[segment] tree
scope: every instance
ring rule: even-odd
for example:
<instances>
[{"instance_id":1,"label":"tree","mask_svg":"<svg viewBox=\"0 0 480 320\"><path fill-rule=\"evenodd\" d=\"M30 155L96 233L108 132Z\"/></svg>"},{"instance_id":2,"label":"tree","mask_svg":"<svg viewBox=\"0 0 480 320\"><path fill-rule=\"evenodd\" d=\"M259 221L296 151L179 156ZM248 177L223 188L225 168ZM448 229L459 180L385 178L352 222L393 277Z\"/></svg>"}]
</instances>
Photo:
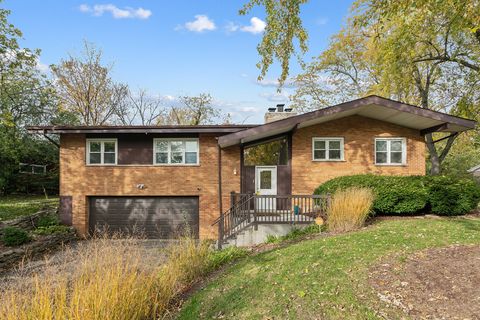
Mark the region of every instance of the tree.
<instances>
[{"instance_id":1,"label":"tree","mask_svg":"<svg viewBox=\"0 0 480 320\"><path fill-rule=\"evenodd\" d=\"M102 51L98 49L88 42L84 42L84 50L81 57L69 56L66 60L62 60L59 64L51 67L56 80L58 93L64 108L79 115L83 125L103 125L108 123L118 111L124 101L128 91L127 85L115 82L111 77L112 66L103 65L102 60Z\"/></svg>"},{"instance_id":2,"label":"tree","mask_svg":"<svg viewBox=\"0 0 480 320\"><path fill-rule=\"evenodd\" d=\"M124 125L140 124L141 125L153 125L157 123L159 119L166 116L166 110L161 99L150 96L146 90L141 89L134 93L129 90L123 103L116 109L115 115L120 123Z\"/></svg>"},{"instance_id":3,"label":"tree","mask_svg":"<svg viewBox=\"0 0 480 320\"><path fill-rule=\"evenodd\" d=\"M307 0L249 0L240 11L240 15L246 15L256 6L264 6L266 13L266 26L261 43L257 46L257 50L262 60L256 65L260 70L260 74L257 80L262 80L266 75L270 67L276 58L280 63L282 72L279 78L280 85L283 85L289 74L289 64L291 56L296 55L298 58L307 51L307 46L308 34L304 28L300 17L301 5L309 1ZM295 48L295 40L297 40L300 51L298 54Z\"/></svg>"},{"instance_id":4,"label":"tree","mask_svg":"<svg viewBox=\"0 0 480 320\"><path fill-rule=\"evenodd\" d=\"M345 28L333 40L329 48L307 68L305 73L297 77L299 88L293 98L300 108L310 101L316 101L321 108L326 102L316 98L323 89L322 99L333 97L340 101L351 95L358 96L374 93L421 106L421 108L439 110L454 113L460 102L473 99L477 101L480 88L480 75L476 68L480 61L480 44L476 40L476 31L472 33L471 14L472 10L466 2L436 1L423 0L413 5L411 1L376 1L358 0L354 6L354 14ZM432 174L440 173L442 163L448 154L457 135L450 135L440 143L436 142L438 134L426 134L426 142L429 152ZM328 80L314 84L314 90L308 89L313 85L302 79L319 79L325 76ZM337 93L343 89L347 96ZM436 6L438 2L444 7ZM466 17L464 22L459 21Z\"/></svg>"},{"instance_id":5,"label":"tree","mask_svg":"<svg viewBox=\"0 0 480 320\"><path fill-rule=\"evenodd\" d=\"M213 98L210 94L202 93L197 96L181 96L180 98L181 106L172 106L169 112L163 117L159 119L159 124L193 125L200 125L211 124L222 118L220 110L213 106ZM228 114L225 119L229 118Z\"/></svg>"},{"instance_id":6,"label":"tree","mask_svg":"<svg viewBox=\"0 0 480 320\"><path fill-rule=\"evenodd\" d=\"M0 193L24 190L18 182L19 170L19 162L45 164L54 169L58 163L58 149L43 139L38 139L27 134L25 127L29 125L36 125L49 123L54 120L60 122L65 121L65 114L59 110L53 88L50 81L37 67L40 50L32 50L20 47L18 39L22 37L22 32L14 26L8 22L9 10L0 9L0 164ZM53 178L49 180L58 186L58 179Z\"/></svg>"}]
</instances>

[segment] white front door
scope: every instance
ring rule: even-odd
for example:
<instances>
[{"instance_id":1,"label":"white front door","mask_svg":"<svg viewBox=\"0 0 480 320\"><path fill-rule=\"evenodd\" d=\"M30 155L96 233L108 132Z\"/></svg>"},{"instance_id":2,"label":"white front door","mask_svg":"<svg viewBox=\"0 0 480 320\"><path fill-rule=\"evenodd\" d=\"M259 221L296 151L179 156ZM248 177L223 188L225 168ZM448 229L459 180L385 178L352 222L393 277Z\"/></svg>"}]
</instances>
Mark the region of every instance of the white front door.
<instances>
[{"instance_id":1,"label":"white front door","mask_svg":"<svg viewBox=\"0 0 480 320\"><path fill-rule=\"evenodd\" d=\"M277 166L256 166L255 179L256 193L259 195L277 195ZM257 210L268 211L276 211L276 201L275 197L259 197L256 204Z\"/></svg>"}]
</instances>

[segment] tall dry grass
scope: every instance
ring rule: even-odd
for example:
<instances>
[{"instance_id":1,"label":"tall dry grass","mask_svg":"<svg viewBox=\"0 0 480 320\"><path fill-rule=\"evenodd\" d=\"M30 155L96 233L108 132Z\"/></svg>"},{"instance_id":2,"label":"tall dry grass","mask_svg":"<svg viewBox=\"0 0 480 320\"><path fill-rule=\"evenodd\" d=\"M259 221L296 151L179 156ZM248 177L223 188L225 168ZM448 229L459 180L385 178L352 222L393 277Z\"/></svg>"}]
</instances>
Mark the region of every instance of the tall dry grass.
<instances>
[{"instance_id":1,"label":"tall dry grass","mask_svg":"<svg viewBox=\"0 0 480 320\"><path fill-rule=\"evenodd\" d=\"M174 245L163 250L165 254L153 256L136 239L113 239L104 237L83 243L78 248L67 250L59 261L48 266L40 272L26 276L22 284L17 283L1 292L0 303L0 319L10 320L37 319L76 319L80 320L93 319L154 319L162 315L167 309L173 298L194 280L206 271L210 250L208 244L184 237Z\"/></svg>"},{"instance_id":2,"label":"tall dry grass","mask_svg":"<svg viewBox=\"0 0 480 320\"><path fill-rule=\"evenodd\" d=\"M374 199L374 195L371 189L365 188L352 187L344 190L339 190L333 195L328 209L327 210L327 226L330 231L337 232L343 232L353 230L362 227L371 211Z\"/></svg>"}]
</instances>

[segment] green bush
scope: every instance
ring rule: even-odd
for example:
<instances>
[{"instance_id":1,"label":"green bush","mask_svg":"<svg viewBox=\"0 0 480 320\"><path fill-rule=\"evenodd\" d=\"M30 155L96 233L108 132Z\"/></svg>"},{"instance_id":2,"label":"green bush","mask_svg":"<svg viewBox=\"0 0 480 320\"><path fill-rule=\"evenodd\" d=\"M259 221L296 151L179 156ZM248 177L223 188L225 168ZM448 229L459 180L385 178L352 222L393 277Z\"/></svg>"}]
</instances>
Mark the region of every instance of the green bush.
<instances>
[{"instance_id":1,"label":"green bush","mask_svg":"<svg viewBox=\"0 0 480 320\"><path fill-rule=\"evenodd\" d=\"M452 177L442 176L390 176L368 175L355 175L335 178L321 185L315 190L315 194L333 193L337 190L352 187L364 187L371 188L374 192L376 196L373 207L374 214L411 214L431 212L440 215L459 215L467 213L476 208L480 199L480 187L474 180L465 178L460 179Z\"/></svg>"},{"instance_id":2,"label":"green bush","mask_svg":"<svg viewBox=\"0 0 480 320\"><path fill-rule=\"evenodd\" d=\"M49 214L39 217L37 224L37 227L41 228L42 227L44 228L52 226L56 226L60 224L59 218L54 214Z\"/></svg>"},{"instance_id":3,"label":"green bush","mask_svg":"<svg viewBox=\"0 0 480 320\"><path fill-rule=\"evenodd\" d=\"M70 229L68 226L60 225L52 225L50 226L44 227L40 227L36 228L33 232L36 234L41 235L48 235L62 233L68 233Z\"/></svg>"},{"instance_id":4,"label":"green bush","mask_svg":"<svg viewBox=\"0 0 480 320\"><path fill-rule=\"evenodd\" d=\"M2 241L6 246L16 246L21 245L30 241L31 239L29 235L25 230L15 227L7 227L3 230L3 234Z\"/></svg>"},{"instance_id":5,"label":"green bush","mask_svg":"<svg viewBox=\"0 0 480 320\"><path fill-rule=\"evenodd\" d=\"M225 264L246 256L249 253L246 249L233 246L222 250L214 251L209 254L207 271L212 271L217 269Z\"/></svg>"},{"instance_id":6,"label":"green bush","mask_svg":"<svg viewBox=\"0 0 480 320\"><path fill-rule=\"evenodd\" d=\"M333 193L340 189L346 189L352 187L364 187L369 188L375 193L375 200L373 206L373 211L377 214L414 214L420 212L426 208L428 201L428 192L425 186L424 176L389 176L367 175L354 175L335 178L321 185L315 190L315 194Z\"/></svg>"},{"instance_id":7,"label":"green bush","mask_svg":"<svg viewBox=\"0 0 480 320\"><path fill-rule=\"evenodd\" d=\"M427 177L429 196L429 201L432 213L440 215L445 215L450 216L466 214L476 208L480 200L480 186L474 181L470 179L453 179L449 177L441 176Z\"/></svg>"}]
</instances>

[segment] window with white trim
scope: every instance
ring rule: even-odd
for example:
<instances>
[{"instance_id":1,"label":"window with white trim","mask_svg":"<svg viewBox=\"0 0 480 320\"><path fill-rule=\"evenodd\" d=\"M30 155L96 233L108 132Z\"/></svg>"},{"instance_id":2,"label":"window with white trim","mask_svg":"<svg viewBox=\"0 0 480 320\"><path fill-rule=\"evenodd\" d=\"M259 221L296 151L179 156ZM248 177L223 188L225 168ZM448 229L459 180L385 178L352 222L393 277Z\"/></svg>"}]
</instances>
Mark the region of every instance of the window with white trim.
<instances>
[{"instance_id":1,"label":"window with white trim","mask_svg":"<svg viewBox=\"0 0 480 320\"><path fill-rule=\"evenodd\" d=\"M340 161L344 160L344 138L313 138L312 145L312 156L314 161Z\"/></svg>"},{"instance_id":2,"label":"window with white trim","mask_svg":"<svg viewBox=\"0 0 480 320\"><path fill-rule=\"evenodd\" d=\"M92 165L117 165L117 139L87 139L87 164Z\"/></svg>"},{"instance_id":3,"label":"window with white trim","mask_svg":"<svg viewBox=\"0 0 480 320\"><path fill-rule=\"evenodd\" d=\"M178 165L194 165L199 164L199 141L195 138L190 139L154 139L154 164L158 164L165 165L169 164Z\"/></svg>"},{"instance_id":4,"label":"window with white trim","mask_svg":"<svg viewBox=\"0 0 480 320\"><path fill-rule=\"evenodd\" d=\"M406 138L375 138L375 164L380 165L401 165L406 164Z\"/></svg>"}]
</instances>

